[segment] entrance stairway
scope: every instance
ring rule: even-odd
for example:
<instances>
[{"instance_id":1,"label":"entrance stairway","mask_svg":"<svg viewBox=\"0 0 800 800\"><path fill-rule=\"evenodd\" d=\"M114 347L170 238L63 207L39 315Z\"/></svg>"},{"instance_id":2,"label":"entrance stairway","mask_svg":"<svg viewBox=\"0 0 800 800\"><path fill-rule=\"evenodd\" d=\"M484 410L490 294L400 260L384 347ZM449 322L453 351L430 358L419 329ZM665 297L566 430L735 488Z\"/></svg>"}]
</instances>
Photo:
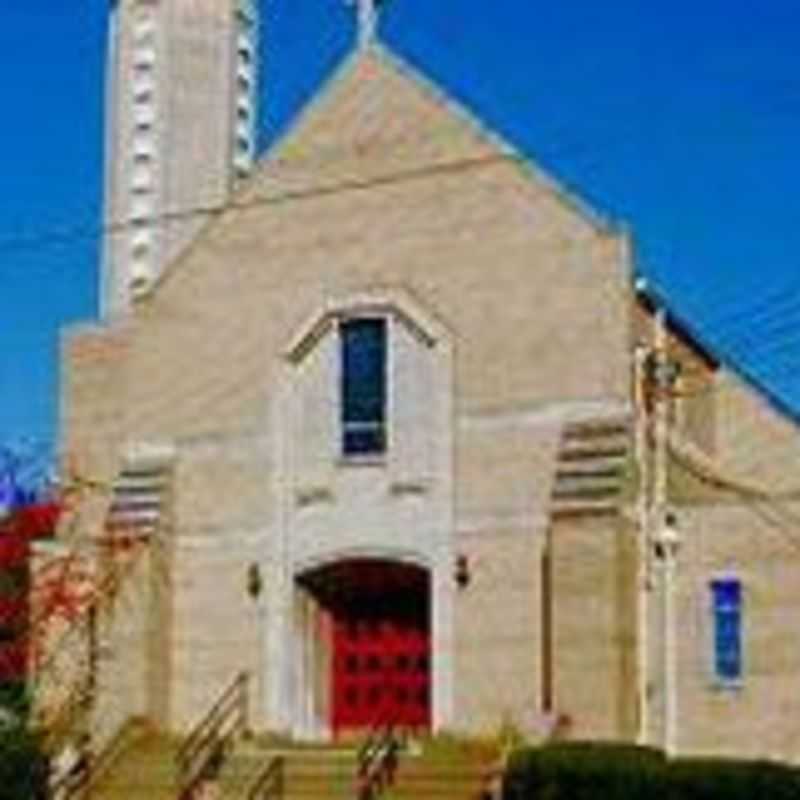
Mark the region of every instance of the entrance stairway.
<instances>
[{"instance_id":1,"label":"entrance stairway","mask_svg":"<svg viewBox=\"0 0 800 800\"><path fill-rule=\"evenodd\" d=\"M144 722L127 724L110 750L91 759L81 789L87 789L94 800L294 800L420 800L478 800L488 787L487 777L498 759L496 749L474 742L446 739L405 741L390 727L374 728L363 743L321 744L286 743L247 735L248 680L246 673L239 673L223 691L205 715L181 739L157 733ZM73 793L61 796L68 800Z\"/></svg>"},{"instance_id":2,"label":"entrance stairway","mask_svg":"<svg viewBox=\"0 0 800 800\"><path fill-rule=\"evenodd\" d=\"M278 791L263 796L283 800L357 800L357 748L338 745L290 745L280 748L273 743L246 740L238 742L226 760L213 789L206 796L226 800L262 800L260 795L250 793L267 765L280 758L281 773ZM445 747L432 743L416 747L412 746L400 754L394 782L375 797L379 800L479 800L496 755L486 748L479 750L467 743ZM111 765L95 781L90 792L91 800L176 800L175 759L180 744L175 738L158 734L142 724L131 730Z\"/></svg>"},{"instance_id":3,"label":"entrance stairway","mask_svg":"<svg viewBox=\"0 0 800 800\"><path fill-rule=\"evenodd\" d=\"M278 757L282 759L282 785L273 797L282 800L358 800L357 753L355 749L335 745L295 746L279 749L246 743L239 746L221 775L219 797L223 800L245 800L248 796L247 787L253 785L254 778L265 764ZM441 745L429 743L407 749L400 753L393 782L374 795L375 800L478 800L487 785L487 779L496 762L496 752L488 748L477 749L468 743Z\"/></svg>"}]
</instances>

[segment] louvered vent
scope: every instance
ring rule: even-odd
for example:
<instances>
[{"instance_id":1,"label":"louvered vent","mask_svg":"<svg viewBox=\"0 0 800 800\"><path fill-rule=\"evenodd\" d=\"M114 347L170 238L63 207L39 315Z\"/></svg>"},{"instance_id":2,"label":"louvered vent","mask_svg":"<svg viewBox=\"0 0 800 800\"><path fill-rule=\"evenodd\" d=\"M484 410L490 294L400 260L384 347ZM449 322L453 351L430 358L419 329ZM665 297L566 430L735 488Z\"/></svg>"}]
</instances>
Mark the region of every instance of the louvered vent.
<instances>
[{"instance_id":1,"label":"louvered vent","mask_svg":"<svg viewBox=\"0 0 800 800\"><path fill-rule=\"evenodd\" d=\"M617 513L622 502L631 448L631 423L627 417L615 417L566 424L562 432L551 502L552 515L599 514Z\"/></svg>"},{"instance_id":2,"label":"louvered vent","mask_svg":"<svg viewBox=\"0 0 800 800\"><path fill-rule=\"evenodd\" d=\"M123 467L113 486L112 498L107 519L107 529L112 534L142 538L148 537L156 532L163 520L165 509L165 499L169 481L168 469L164 464L129 464Z\"/></svg>"}]
</instances>

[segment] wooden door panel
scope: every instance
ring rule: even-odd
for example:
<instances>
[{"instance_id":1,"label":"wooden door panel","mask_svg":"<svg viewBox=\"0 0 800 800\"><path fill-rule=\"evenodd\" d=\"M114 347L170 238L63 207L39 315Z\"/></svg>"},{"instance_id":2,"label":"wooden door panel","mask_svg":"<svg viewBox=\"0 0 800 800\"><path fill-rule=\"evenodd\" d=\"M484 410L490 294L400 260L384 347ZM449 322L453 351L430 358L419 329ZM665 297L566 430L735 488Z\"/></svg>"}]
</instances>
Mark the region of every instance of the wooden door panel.
<instances>
[{"instance_id":1,"label":"wooden door panel","mask_svg":"<svg viewBox=\"0 0 800 800\"><path fill-rule=\"evenodd\" d=\"M401 619L351 618L338 618L334 628L333 691L333 731L362 728L391 722L400 727L427 728L430 723L430 658L429 637L421 622Z\"/></svg>"}]
</instances>

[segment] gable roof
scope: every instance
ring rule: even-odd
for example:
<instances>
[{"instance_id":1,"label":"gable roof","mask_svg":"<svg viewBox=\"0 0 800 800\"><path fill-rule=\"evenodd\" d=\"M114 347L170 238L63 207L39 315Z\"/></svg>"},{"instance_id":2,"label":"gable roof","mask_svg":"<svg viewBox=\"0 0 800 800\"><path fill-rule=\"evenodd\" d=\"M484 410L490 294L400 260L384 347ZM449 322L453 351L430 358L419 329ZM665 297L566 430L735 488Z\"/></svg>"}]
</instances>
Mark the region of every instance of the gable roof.
<instances>
[{"instance_id":1,"label":"gable roof","mask_svg":"<svg viewBox=\"0 0 800 800\"><path fill-rule=\"evenodd\" d=\"M515 165L521 178L547 193L557 205L596 231L617 234L627 229L602 215L566 188L394 52L376 41L352 51L335 69L293 121L257 161L253 172L239 185L223 208L210 211L208 220L175 259L165 267L139 303L152 298L206 238L228 211L278 204L283 201L407 180L432 174L467 170L502 161Z\"/></svg>"},{"instance_id":2,"label":"gable roof","mask_svg":"<svg viewBox=\"0 0 800 800\"><path fill-rule=\"evenodd\" d=\"M676 303L672 302L664 288L655 284L652 279L640 273L635 280L638 302L651 309L662 307L666 313L668 325L682 335L689 345L695 349L701 357L715 367L721 367L737 377L744 385L761 397L774 412L795 424L800 426L800 411L783 398L752 368L726 353L722 347L716 347L711 340L714 337L704 333L697 324L679 309Z\"/></svg>"},{"instance_id":3,"label":"gable roof","mask_svg":"<svg viewBox=\"0 0 800 800\"><path fill-rule=\"evenodd\" d=\"M357 176L360 180L383 179L424 170L467 168L486 162L505 160L516 164L523 176L548 192L563 206L597 230L614 231L620 228L562 185L406 61L376 41L349 54L279 139L262 155L240 195L244 203L279 190L300 192ZM371 172L363 157L368 156L374 168Z\"/></svg>"}]
</instances>

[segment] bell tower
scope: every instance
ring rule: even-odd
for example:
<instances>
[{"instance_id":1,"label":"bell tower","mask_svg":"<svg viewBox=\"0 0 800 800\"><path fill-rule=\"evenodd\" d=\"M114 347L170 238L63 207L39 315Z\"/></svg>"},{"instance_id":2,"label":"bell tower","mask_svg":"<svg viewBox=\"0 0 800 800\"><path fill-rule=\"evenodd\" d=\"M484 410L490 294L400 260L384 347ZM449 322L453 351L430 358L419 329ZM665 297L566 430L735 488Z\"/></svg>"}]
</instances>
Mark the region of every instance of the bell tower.
<instances>
[{"instance_id":1,"label":"bell tower","mask_svg":"<svg viewBox=\"0 0 800 800\"><path fill-rule=\"evenodd\" d=\"M258 0L113 0L110 15L107 71L104 222L106 226L100 287L101 313L105 319L126 313L136 298L146 294L163 271L200 230L211 210L225 203L237 181L250 174L255 155L258 54Z\"/></svg>"}]
</instances>

